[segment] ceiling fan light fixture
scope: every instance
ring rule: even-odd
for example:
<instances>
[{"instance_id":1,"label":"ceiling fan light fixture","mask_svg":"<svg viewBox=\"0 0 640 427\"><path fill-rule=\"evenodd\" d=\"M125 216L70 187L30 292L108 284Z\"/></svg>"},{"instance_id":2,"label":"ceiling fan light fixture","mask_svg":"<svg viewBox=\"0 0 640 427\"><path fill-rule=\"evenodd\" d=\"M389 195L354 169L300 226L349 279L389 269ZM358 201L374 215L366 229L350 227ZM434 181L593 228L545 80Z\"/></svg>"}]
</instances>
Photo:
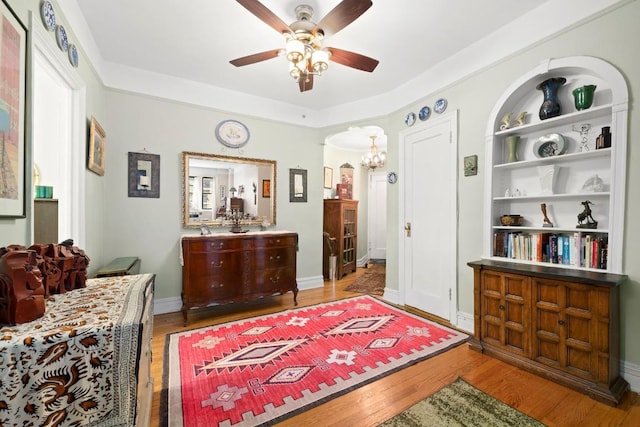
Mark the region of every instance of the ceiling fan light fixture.
<instances>
[{"instance_id":1,"label":"ceiling fan light fixture","mask_svg":"<svg viewBox=\"0 0 640 427\"><path fill-rule=\"evenodd\" d=\"M300 77L301 73L300 69L297 64L293 62L289 62L289 73L291 77L297 81Z\"/></svg>"},{"instance_id":2,"label":"ceiling fan light fixture","mask_svg":"<svg viewBox=\"0 0 640 427\"><path fill-rule=\"evenodd\" d=\"M329 57L330 53L322 48L318 50L314 50L312 54L311 60L312 66L314 71L320 74L328 69L328 65Z\"/></svg>"},{"instance_id":3,"label":"ceiling fan light fixture","mask_svg":"<svg viewBox=\"0 0 640 427\"><path fill-rule=\"evenodd\" d=\"M305 46L303 42L294 38L290 38L286 43L286 53L288 61L293 63L297 63L304 59L305 55Z\"/></svg>"}]
</instances>

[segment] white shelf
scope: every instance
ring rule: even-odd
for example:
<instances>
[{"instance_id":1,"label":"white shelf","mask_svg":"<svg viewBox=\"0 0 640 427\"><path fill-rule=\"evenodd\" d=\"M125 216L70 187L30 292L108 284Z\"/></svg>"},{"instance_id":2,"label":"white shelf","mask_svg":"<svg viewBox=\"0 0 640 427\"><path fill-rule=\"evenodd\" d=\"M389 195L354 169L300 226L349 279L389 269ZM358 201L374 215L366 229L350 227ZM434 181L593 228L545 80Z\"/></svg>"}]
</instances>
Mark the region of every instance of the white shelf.
<instances>
[{"instance_id":1,"label":"white shelf","mask_svg":"<svg viewBox=\"0 0 640 427\"><path fill-rule=\"evenodd\" d=\"M611 192L585 192L583 193L571 193L559 194L545 195L541 194L537 195L520 196L512 197L494 197L493 200L496 201L511 201L515 202L532 200L531 201L560 199L558 200L569 199L579 199L587 197L597 198L600 197L609 197Z\"/></svg>"},{"instance_id":2,"label":"white shelf","mask_svg":"<svg viewBox=\"0 0 640 427\"><path fill-rule=\"evenodd\" d=\"M571 233L579 232L585 234L607 234L610 232L606 229L598 229L576 228L547 227L518 226L501 226L493 226L492 228L497 231L525 231L543 233L552 233L556 234Z\"/></svg>"},{"instance_id":3,"label":"white shelf","mask_svg":"<svg viewBox=\"0 0 640 427\"><path fill-rule=\"evenodd\" d=\"M628 90L622 74L608 63L593 57L577 56L566 58L549 60L522 76L509 87L498 100L487 123L486 144L483 252L483 258L509 262L616 273L622 273L622 235L624 222L625 198ZM607 266L606 270L585 268L572 265L535 262L494 256L494 232L533 234L549 233L570 235L576 233L601 235L607 242ZM536 86L546 78L559 75L565 77L569 83L558 92L558 100L567 112L546 120L538 120L538 110L542 97ZM549 133L560 133L567 141L567 153L545 158L534 157L532 146L538 138ZM572 89L587 84L597 84L598 89L592 107L581 111L573 111ZM505 114L528 111L532 123L497 131ZM538 166L557 166L554 186L555 194L541 194L543 185ZM580 202L585 200L592 201L593 215L600 229L575 228L584 209ZM512 135L520 136L519 161L505 163L505 138ZM611 148L595 149L594 133L598 134L603 126L611 127ZM516 213L525 217L525 226L501 226L498 219L502 214ZM574 130L590 122L589 151L581 151L580 133ZM604 191L583 192L582 188L595 175L602 179ZM541 203L546 203L546 210L555 227L542 227ZM512 194L516 191L523 196L504 197L506 190Z\"/></svg>"},{"instance_id":4,"label":"white shelf","mask_svg":"<svg viewBox=\"0 0 640 427\"><path fill-rule=\"evenodd\" d=\"M610 157L612 152L612 148L607 148L603 149L582 152L570 153L560 155L551 157L540 158L529 160L524 160L515 162L495 164L493 168L497 170L520 169L526 167L533 167L548 164L561 164L565 163L570 164L589 159Z\"/></svg>"},{"instance_id":5,"label":"white shelf","mask_svg":"<svg viewBox=\"0 0 640 427\"><path fill-rule=\"evenodd\" d=\"M603 116L611 115L612 111L612 104L606 104L608 105L594 106L585 110L573 112L565 114L545 120L532 123L495 132L495 136L505 136L517 134L528 133L561 127L561 126L580 122Z\"/></svg>"},{"instance_id":6,"label":"white shelf","mask_svg":"<svg viewBox=\"0 0 640 427\"><path fill-rule=\"evenodd\" d=\"M492 256L490 257L482 257L486 259L503 262L510 262L522 264L533 265L537 265L547 267L551 267L567 269L579 270L599 272L605 272L606 270L601 269L581 267L571 264L561 264L557 263L543 262L531 261L505 257Z\"/></svg>"}]
</instances>

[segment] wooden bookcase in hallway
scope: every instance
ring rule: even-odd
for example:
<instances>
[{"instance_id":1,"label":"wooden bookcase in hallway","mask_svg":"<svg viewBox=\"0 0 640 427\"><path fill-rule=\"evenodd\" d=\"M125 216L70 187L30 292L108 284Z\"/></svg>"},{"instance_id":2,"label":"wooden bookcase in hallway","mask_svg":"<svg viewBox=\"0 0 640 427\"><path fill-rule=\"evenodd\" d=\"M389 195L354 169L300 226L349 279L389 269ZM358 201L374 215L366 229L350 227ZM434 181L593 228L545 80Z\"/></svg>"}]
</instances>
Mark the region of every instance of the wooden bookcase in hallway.
<instances>
[{"instance_id":1,"label":"wooden bookcase in hallway","mask_svg":"<svg viewBox=\"0 0 640 427\"><path fill-rule=\"evenodd\" d=\"M358 201L354 200L336 199L324 199L323 230L335 239L335 255L337 256L336 277L338 280L345 275L356 271L357 249L357 234L358 226L357 222L358 210ZM327 245L324 245L323 254L323 274L325 278L329 278L329 263L327 262L329 255Z\"/></svg>"}]
</instances>

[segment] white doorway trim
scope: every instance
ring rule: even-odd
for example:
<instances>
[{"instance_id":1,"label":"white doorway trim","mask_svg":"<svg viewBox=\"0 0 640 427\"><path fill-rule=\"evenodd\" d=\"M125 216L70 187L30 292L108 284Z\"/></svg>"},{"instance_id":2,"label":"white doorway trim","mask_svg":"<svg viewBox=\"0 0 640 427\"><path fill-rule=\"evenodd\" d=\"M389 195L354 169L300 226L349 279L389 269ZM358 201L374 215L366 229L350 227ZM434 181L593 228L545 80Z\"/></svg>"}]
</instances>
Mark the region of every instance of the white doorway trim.
<instances>
[{"instance_id":1,"label":"white doorway trim","mask_svg":"<svg viewBox=\"0 0 640 427\"><path fill-rule=\"evenodd\" d=\"M448 189L453 195L449 209L456 216L450 225L449 235L452 236L452 246L450 252L450 259L446 262L452 279L449 302L449 322L454 326L457 321L457 288L458 284L457 269L457 261L458 253L457 246L458 238L457 234L458 224L457 189L457 132L458 112L456 110L433 118L427 122L412 127L399 132L399 178L398 200L399 206L398 213L398 234L399 238L398 245L398 256L399 299L401 304L407 304L406 285L409 279L406 269L405 262L407 255L405 248L405 225L407 214L405 209L407 185L407 180L411 179L407 174L405 163L406 159L406 143L412 136L432 127L439 126L446 122L450 123L451 139L451 149L452 153L449 166L450 172L448 176L444 176L438 180L437 185L448 185ZM428 185L426 182L420 185Z\"/></svg>"},{"instance_id":2,"label":"white doorway trim","mask_svg":"<svg viewBox=\"0 0 640 427\"><path fill-rule=\"evenodd\" d=\"M68 87L71 101L69 107L70 122L62 125L69 127L69 146L63 150L70 153L68 175L65 180L69 184L68 193L70 197L70 218L60 218L59 221L69 221L75 246L85 247L85 194L86 124L86 85L77 72L69 62L67 54L58 49L53 38L40 24L38 20L34 18L34 14L30 12L29 17L30 34L32 38L30 59L32 72L37 69L36 65L46 68L55 72ZM38 94L33 93L31 97L33 105L37 102ZM31 215L31 238L33 242L33 215ZM32 139L32 151L38 142ZM31 117L33 117L35 106L31 105ZM33 212L33 200L31 200L31 212ZM33 162L28 170L33 170ZM65 238L69 236L59 236Z\"/></svg>"}]
</instances>

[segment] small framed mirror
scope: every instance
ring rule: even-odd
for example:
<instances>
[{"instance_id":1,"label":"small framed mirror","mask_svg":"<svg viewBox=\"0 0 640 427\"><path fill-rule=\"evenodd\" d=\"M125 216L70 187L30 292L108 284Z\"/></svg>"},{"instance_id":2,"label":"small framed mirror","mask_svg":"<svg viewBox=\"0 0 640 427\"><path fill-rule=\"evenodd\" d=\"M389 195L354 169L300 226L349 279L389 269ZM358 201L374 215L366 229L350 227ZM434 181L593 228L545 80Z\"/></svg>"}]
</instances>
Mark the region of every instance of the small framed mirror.
<instances>
[{"instance_id":1,"label":"small framed mirror","mask_svg":"<svg viewBox=\"0 0 640 427\"><path fill-rule=\"evenodd\" d=\"M198 228L204 225L210 226L227 225L231 219L241 217L243 224L250 225L276 224L276 160L269 160L237 157L191 152L182 152L182 192L183 196L182 213L183 227ZM264 188L267 181L270 193L258 190Z\"/></svg>"}]
</instances>

